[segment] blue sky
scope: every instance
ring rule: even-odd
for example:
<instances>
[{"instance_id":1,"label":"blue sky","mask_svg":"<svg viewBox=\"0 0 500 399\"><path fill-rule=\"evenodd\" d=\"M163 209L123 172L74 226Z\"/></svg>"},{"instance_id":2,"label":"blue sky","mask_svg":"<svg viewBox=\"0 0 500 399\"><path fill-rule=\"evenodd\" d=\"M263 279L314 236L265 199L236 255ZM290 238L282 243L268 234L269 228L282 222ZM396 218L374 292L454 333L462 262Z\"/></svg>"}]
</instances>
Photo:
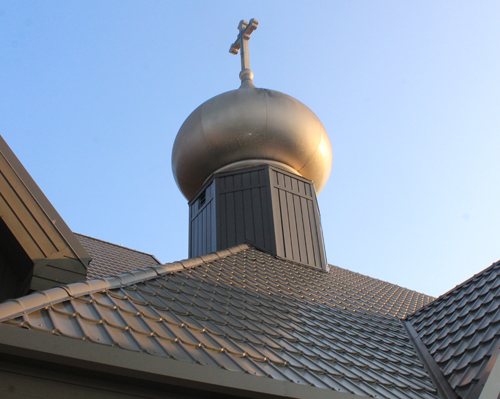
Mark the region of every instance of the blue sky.
<instances>
[{"instance_id":1,"label":"blue sky","mask_svg":"<svg viewBox=\"0 0 500 399\"><path fill-rule=\"evenodd\" d=\"M118 1L8 1L0 3L0 123L1 133L73 231L155 254L164 263L187 257L188 204L177 189L171 173L170 158L174 137L185 118L202 102L222 92L239 87L239 59L227 52L236 35L239 19L257 18L261 23L250 41L251 64L257 87L271 88L296 97L318 114L330 135L334 157L331 177L319 199L329 263L438 296L500 258L500 156L500 29L500 3L495 1L313 1L294 4L283 1L236 2L232 1Z\"/></svg>"}]
</instances>

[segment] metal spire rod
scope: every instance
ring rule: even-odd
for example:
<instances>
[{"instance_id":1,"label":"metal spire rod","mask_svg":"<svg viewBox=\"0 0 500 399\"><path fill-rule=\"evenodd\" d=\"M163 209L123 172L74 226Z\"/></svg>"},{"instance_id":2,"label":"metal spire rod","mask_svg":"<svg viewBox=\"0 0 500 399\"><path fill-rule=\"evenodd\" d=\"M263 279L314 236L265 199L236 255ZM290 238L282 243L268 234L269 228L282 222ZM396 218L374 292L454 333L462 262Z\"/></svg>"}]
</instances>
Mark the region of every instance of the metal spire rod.
<instances>
[{"instance_id":1,"label":"metal spire rod","mask_svg":"<svg viewBox=\"0 0 500 399\"><path fill-rule=\"evenodd\" d=\"M237 55L239 50L241 57L241 71L239 77L242 82L240 88L255 88L253 81L254 75L250 68L249 47L248 43L251 33L256 30L259 23L259 21L252 18L249 22L241 20L237 28L239 32L236 41L230 46L229 53Z\"/></svg>"}]
</instances>

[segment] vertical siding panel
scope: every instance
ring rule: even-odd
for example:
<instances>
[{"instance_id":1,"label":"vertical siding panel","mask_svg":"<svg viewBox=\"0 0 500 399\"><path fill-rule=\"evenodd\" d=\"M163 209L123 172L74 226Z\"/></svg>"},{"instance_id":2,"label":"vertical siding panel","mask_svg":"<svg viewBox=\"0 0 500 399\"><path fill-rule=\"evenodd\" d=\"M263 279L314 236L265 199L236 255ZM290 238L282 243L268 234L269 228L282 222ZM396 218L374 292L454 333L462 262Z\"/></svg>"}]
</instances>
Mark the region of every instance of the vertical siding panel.
<instances>
[{"instance_id":1,"label":"vertical siding panel","mask_svg":"<svg viewBox=\"0 0 500 399\"><path fill-rule=\"evenodd\" d=\"M244 242L245 238L245 222L243 206L243 195L242 191L234 191L234 209L235 215L236 241L235 245L239 244Z\"/></svg>"},{"instance_id":2,"label":"vertical siding panel","mask_svg":"<svg viewBox=\"0 0 500 399\"><path fill-rule=\"evenodd\" d=\"M300 262L304 263L308 263L307 254L306 243L304 231L304 227L302 214L301 203L301 197L294 195L293 198L294 207L294 211L297 229L298 243Z\"/></svg>"},{"instance_id":3,"label":"vertical siding panel","mask_svg":"<svg viewBox=\"0 0 500 399\"><path fill-rule=\"evenodd\" d=\"M308 257L307 263L311 265L315 265L315 259L313 246L312 241L313 239L311 231L311 222L309 217L308 206L309 201L304 198L300 198L301 204L303 221L304 229L305 242L307 251L307 259Z\"/></svg>"},{"instance_id":4,"label":"vertical siding panel","mask_svg":"<svg viewBox=\"0 0 500 399\"><path fill-rule=\"evenodd\" d=\"M312 201L307 201L308 206L309 218L311 222L310 227L311 225L312 240L314 251L316 263L318 265L321 258L319 245L320 245L319 241L320 237L318 237L318 226L316 222L315 212L314 205Z\"/></svg>"},{"instance_id":5,"label":"vertical siding panel","mask_svg":"<svg viewBox=\"0 0 500 399\"><path fill-rule=\"evenodd\" d=\"M320 261L317 263L323 265L326 269L327 265L327 260L325 248L324 241L323 233L321 223L321 217L318 204L316 198L316 201L311 203L314 208L317 216L317 234L318 240L319 252L318 256L320 260Z\"/></svg>"},{"instance_id":6,"label":"vertical siding panel","mask_svg":"<svg viewBox=\"0 0 500 399\"><path fill-rule=\"evenodd\" d=\"M278 254L284 254L284 246L282 233L281 216L281 211L279 205L279 195L278 190L276 187L276 175L275 171L271 169L267 169L261 181L262 186L260 190L262 202L263 224L266 247L271 253Z\"/></svg>"},{"instance_id":7,"label":"vertical siding panel","mask_svg":"<svg viewBox=\"0 0 500 399\"><path fill-rule=\"evenodd\" d=\"M226 199L228 194L219 194L218 202L219 222L218 220L219 225L217 226L218 230L217 249L219 250L223 249L228 248L227 233L228 226L227 219L227 203Z\"/></svg>"},{"instance_id":8,"label":"vertical siding panel","mask_svg":"<svg viewBox=\"0 0 500 399\"><path fill-rule=\"evenodd\" d=\"M201 213L199 213L197 217L197 219L198 227L197 225L198 236L197 240L198 244L198 254L199 256L202 252L203 246L203 220L202 218L203 214Z\"/></svg>"},{"instance_id":9,"label":"vertical siding panel","mask_svg":"<svg viewBox=\"0 0 500 399\"><path fill-rule=\"evenodd\" d=\"M292 246L292 254L293 252L292 259L300 262L299 250L299 246L297 232L297 227L295 217L294 207L293 200L293 195L287 191L286 196L286 203L288 214L289 227Z\"/></svg>"},{"instance_id":10,"label":"vertical siding panel","mask_svg":"<svg viewBox=\"0 0 500 399\"><path fill-rule=\"evenodd\" d=\"M305 188L306 186L304 182L299 180L297 180L298 189L300 194L305 195L306 195L306 191Z\"/></svg>"},{"instance_id":11,"label":"vertical siding panel","mask_svg":"<svg viewBox=\"0 0 500 399\"><path fill-rule=\"evenodd\" d=\"M189 257L192 257L193 241L193 231L194 233L193 219L192 214L193 216L193 204L191 204L189 208L189 250L188 248Z\"/></svg>"},{"instance_id":12,"label":"vertical siding panel","mask_svg":"<svg viewBox=\"0 0 500 399\"><path fill-rule=\"evenodd\" d=\"M276 240L274 232L276 228L275 219L276 212L274 209L276 206L274 183L275 179L272 170L268 168L264 170L259 171L259 194L261 201L264 240L265 248L273 253L276 251Z\"/></svg>"},{"instance_id":13,"label":"vertical siding panel","mask_svg":"<svg viewBox=\"0 0 500 399\"><path fill-rule=\"evenodd\" d=\"M208 214L209 208L210 207L206 206L203 211L203 246L202 250L204 254L208 253L207 241L208 225L209 220L208 218Z\"/></svg>"},{"instance_id":14,"label":"vertical siding panel","mask_svg":"<svg viewBox=\"0 0 500 399\"><path fill-rule=\"evenodd\" d=\"M239 174L235 174L233 178L234 184L233 182L234 186L232 187L236 188L238 188L242 187L242 174L238 173Z\"/></svg>"},{"instance_id":15,"label":"vertical siding panel","mask_svg":"<svg viewBox=\"0 0 500 399\"><path fill-rule=\"evenodd\" d=\"M261 170L258 172L259 178L259 185L264 185L267 181L266 176L267 174L265 170Z\"/></svg>"},{"instance_id":16,"label":"vertical siding panel","mask_svg":"<svg viewBox=\"0 0 500 399\"><path fill-rule=\"evenodd\" d=\"M227 176L224 178L225 182L225 188L226 190L230 190L234 188L234 180L233 176L229 175L231 176Z\"/></svg>"},{"instance_id":17,"label":"vertical siding panel","mask_svg":"<svg viewBox=\"0 0 500 399\"><path fill-rule=\"evenodd\" d=\"M253 214L254 236L254 241L257 246L264 249L269 249L266 245L264 234L264 223L262 211L262 207L260 195L260 190L257 186L251 189L251 202Z\"/></svg>"},{"instance_id":18,"label":"vertical siding panel","mask_svg":"<svg viewBox=\"0 0 500 399\"><path fill-rule=\"evenodd\" d=\"M293 255L291 237L290 232L288 212L287 205L287 198L286 192L282 190L278 190L279 196L279 205L281 216L282 226L282 230L284 245L284 255L290 259L293 259Z\"/></svg>"},{"instance_id":19,"label":"vertical siding panel","mask_svg":"<svg viewBox=\"0 0 500 399\"><path fill-rule=\"evenodd\" d=\"M206 238L207 224L207 209L206 206L203 210L202 216L201 221L202 219L202 230L201 228L202 234L202 241L201 239L202 246L201 250L202 250L201 254L206 254L207 249L206 242L207 236Z\"/></svg>"},{"instance_id":20,"label":"vertical siding panel","mask_svg":"<svg viewBox=\"0 0 500 399\"><path fill-rule=\"evenodd\" d=\"M199 255L203 254L204 250L204 243L205 239L204 235L205 227L205 217L204 219L205 213L204 209L199 215L199 220L200 224L199 228L200 234L200 241L199 239L200 247Z\"/></svg>"},{"instance_id":21,"label":"vertical siding panel","mask_svg":"<svg viewBox=\"0 0 500 399\"><path fill-rule=\"evenodd\" d=\"M193 221L194 220L190 219L189 224L189 252L188 250L189 257L193 257L193 234L195 230L194 231Z\"/></svg>"},{"instance_id":22,"label":"vertical siding panel","mask_svg":"<svg viewBox=\"0 0 500 399\"><path fill-rule=\"evenodd\" d=\"M197 256L198 251L197 244L198 231L197 228L196 217L194 218L192 222L193 224L193 256Z\"/></svg>"},{"instance_id":23,"label":"vertical siding panel","mask_svg":"<svg viewBox=\"0 0 500 399\"><path fill-rule=\"evenodd\" d=\"M297 179L293 178L291 178L291 191L297 193L299 191L297 181Z\"/></svg>"},{"instance_id":24,"label":"vertical siding panel","mask_svg":"<svg viewBox=\"0 0 500 399\"><path fill-rule=\"evenodd\" d=\"M199 256L201 251L201 237L202 239L201 228L200 215L199 213L196 217L196 229L197 233L196 238L196 251L197 255L195 256Z\"/></svg>"},{"instance_id":25,"label":"vertical siding panel","mask_svg":"<svg viewBox=\"0 0 500 399\"><path fill-rule=\"evenodd\" d=\"M265 248L271 250L275 250L274 245L283 248L283 243L281 231L281 224L279 224L280 229L276 236L275 240L272 239L273 232L276 228L276 224L273 223L273 213L275 217L280 217L279 201L273 201L270 196L277 193L272 193L268 191L270 188L260 187L259 191L262 207L263 232L264 238ZM277 190L272 187L271 186L271 190Z\"/></svg>"},{"instance_id":26,"label":"vertical siding panel","mask_svg":"<svg viewBox=\"0 0 500 399\"><path fill-rule=\"evenodd\" d=\"M200 243L201 234L200 229L201 231L200 215L198 214L195 219L196 225L196 245L195 249L197 256L199 255L201 250Z\"/></svg>"},{"instance_id":27,"label":"vertical siding panel","mask_svg":"<svg viewBox=\"0 0 500 399\"><path fill-rule=\"evenodd\" d=\"M284 186L287 190L287 191L291 190L291 178L289 176L285 175L282 174L284 182Z\"/></svg>"},{"instance_id":28,"label":"vertical siding panel","mask_svg":"<svg viewBox=\"0 0 500 399\"><path fill-rule=\"evenodd\" d=\"M211 251L213 252L217 250L217 243L216 241L217 237L217 233L216 206L216 202L214 193L213 191L212 196L212 201L210 205L211 209ZM213 186L213 190L214 192L214 187Z\"/></svg>"},{"instance_id":29,"label":"vertical siding panel","mask_svg":"<svg viewBox=\"0 0 500 399\"><path fill-rule=\"evenodd\" d=\"M255 228L254 213L253 211L251 189L247 189L243 191L243 215L245 220L244 224L245 232L244 230L245 239L251 242L256 244L255 235ZM248 179L250 174L245 174L248 175ZM248 186L250 181L248 180Z\"/></svg>"},{"instance_id":30,"label":"vertical siding panel","mask_svg":"<svg viewBox=\"0 0 500 399\"><path fill-rule=\"evenodd\" d=\"M271 171L273 172L271 172L275 179L275 185L280 187L281 188L283 187L283 183L281 174L274 170Z\"/></svg>"},{"instance_id":31,"label":"vertical siding panel","mask_svg":"<svg viewBox=\"0 0 500 399\"><path fill-rule=\"evenodd\" d=\"M206 217L205 218L206 222L205 235L204 243L205 241L205 253L210 253L211 251L210 242L211 244L211 203L208 203L205 210Z\"/></svg>"},{"instance_id":32,"label":"vertical siding panel","mask_svg":"<svg viewBox=\"0 0 500 399\"><path fill-rule=\"evenodd\" d=\"M193 256L197 256L198 254L198 236L197 221L196 216L193 220Z\"/></svg>"},{"instance_id":33,"label":"vertical siding panel","mask_svg":"<svg viewBox=\"0 0 500 399\"><path fill-rule=\"evenodd\" d=\"M245 189L250 187L251 183L250 182L250 173L248 172L246 172L241 174L242 183L242 187Z\"/></svg>"},{"instance_id":34,"label":"vertical siding panel","mask_svg":"<svg viewBox=\"0 0 500 399\"><path fill-rule=\"evenodd\" d=\"M252 186L256 186L259 185L260 181L259 176L259 172L261 171L252 171L250 174L250 182Z\"/></svg>"},{"instance_id":35,"label":"vertical siding panel","mask_svg":"<svg viewBox=\"0 0 500 399\"><path fill-rule=\"evenodd\" d=\"M203 223L203 212L200 212L197 217L198 227L197 226L198 234L198 255L202 254L203 248L203 238L204 240L203 231L204 226Z\"/></svg>"},{"instance_id":36,"label":"vertical siding panel","mask_svg":"<svg viewBox=\"0 0 500 399\"><path fill-rule=\"evenodd\" d=\"M231 247L236 245L236 225L235 210L235 206L234 193L226 193L226 213L227 211L226 226L225 226L227 233L227 247L225 248Z\"/></svg>"}]
</instances>

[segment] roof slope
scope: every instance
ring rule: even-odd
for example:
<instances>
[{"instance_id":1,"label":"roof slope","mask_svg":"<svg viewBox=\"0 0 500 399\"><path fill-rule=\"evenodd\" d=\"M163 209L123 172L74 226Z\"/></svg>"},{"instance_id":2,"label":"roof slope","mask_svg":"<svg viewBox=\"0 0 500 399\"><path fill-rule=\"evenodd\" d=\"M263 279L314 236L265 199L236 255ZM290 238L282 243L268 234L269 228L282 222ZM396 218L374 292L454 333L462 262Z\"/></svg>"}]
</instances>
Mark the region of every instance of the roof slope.
<instances>
[{"instance_id":1,"label":"roof slope","mask_svg":"<svg viewBox=\"0 0 500 399\"><path fill-rule=\"evenodd\" d=\"M393 284L335 266L330 266L330 273L325 281L328 285L329 289L337 296L338 302L355 309L373 312L396 317L403 318L419 309L423 306L433 301L433 297Z\"/></svg>"},{"instance_id":2,"label":"roof slope","mask_svg":"<svg viewBox=\"0 0 500 399\"><path fill-rule=\"evenodd\" d=\"M12 325L93 342L97 345L117 346L124 349L205 365L344 392L388 398L437 398L436 391L414 350L399 319L366 311L356 311L355 306L339 297L339 269L327 273L277 258L246 245L178 263L126 274L120 277L75 284L4 303L0 308L0 319Z\"/></svg>"},{"instance_id":3,"label":"roof slope","mask_svg":"<svg viewBox=\"0 0 500 399\"><path fill-rule=\"evenodd\" d=\"M330 272L325 281L330 292L340 305L358 310L368 311L403 318L419 309L436 298L390 283L335 266L329 264ZM125 247L80 234L74 233L91 256L92 260L88 269L87 279L103 278L137 270L160 265L159 261L152 255Z\"/></svg>"},{"instance_id":4,"label":"roof slope","mask_svg":"<svg viewBox=\"0 0 500 399\"><path fill-rule=\"evenodd\" d=\"M474 389L484 374L490 359L495 360L500 337L500 261L499 261L437 299L430 304L408 317L421 339L442 370L450 385L461 396L465 398L477 396Z\"/></svg>"},{"instance_id":5,"label":"roof slope","mask_svg":"<svg viewBox=\"0 0 500 399\"><path fill-rule=\"evenodd\" d=\"M87 270L87 279L101 278L105 277L114 276L123 273L130 272L135 270L158 266L161 263L152 255L97 239L80 234L74 233L84 247L90 255L92 259Z\"/></svg>"}]
</instances>

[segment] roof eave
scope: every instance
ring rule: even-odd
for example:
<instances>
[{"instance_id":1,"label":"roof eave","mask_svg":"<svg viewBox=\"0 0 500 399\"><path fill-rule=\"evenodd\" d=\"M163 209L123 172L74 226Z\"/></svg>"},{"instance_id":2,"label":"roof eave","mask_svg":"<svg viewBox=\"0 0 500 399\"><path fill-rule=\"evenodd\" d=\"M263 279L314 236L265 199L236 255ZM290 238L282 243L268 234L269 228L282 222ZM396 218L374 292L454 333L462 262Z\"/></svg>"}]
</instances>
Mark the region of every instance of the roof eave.
<instances>
[{"instance_id":1,"label":"roof eave","mask_svg":"<svg viewBox=\"0 0 500 399\"><path fill-rule=\"evenodd\" d=\"M150 355L146 353L121 350L110 346L94 345L88 341L42 333L2 324L0 328L0 354L28 361L41 361L51 364L79 369L99 375L99 378L114 377L124 377L128 379L187 388L244 397L255 397L262 398L283 397L301 399L352 399L366 397L262 377L221 369Z\"/></svg>"}]
</instances>

